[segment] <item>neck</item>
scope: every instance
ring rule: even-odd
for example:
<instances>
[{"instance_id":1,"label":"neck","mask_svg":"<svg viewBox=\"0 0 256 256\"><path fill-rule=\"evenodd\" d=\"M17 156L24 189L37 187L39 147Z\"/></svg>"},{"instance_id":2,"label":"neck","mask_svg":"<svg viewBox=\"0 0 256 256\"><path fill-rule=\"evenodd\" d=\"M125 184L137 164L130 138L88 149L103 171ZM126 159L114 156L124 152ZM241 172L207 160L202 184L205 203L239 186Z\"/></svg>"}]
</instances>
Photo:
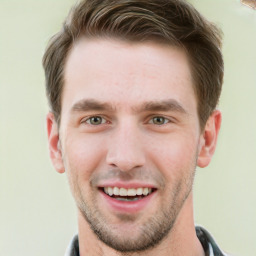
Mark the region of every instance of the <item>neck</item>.
<instances>
[{"instance_id":1,"label":"neck","mask_svg":"<svg viewBox=\"0 0 256 256\"><path fill-rule=\"evenodd\" d=\"M155 247L142 252L124 253L118 252L104 244L104 243L100 241L91 229L89 225L80 212L78 212L79 240L80 256L139 256L143 255L152 256L158 255L165 256L203 256L204 252L201 244L196 235L193 216L193 204L192 193L191 193L184 204L180 212L172 229L162 242Z\"/></svg>"}]
</instances>

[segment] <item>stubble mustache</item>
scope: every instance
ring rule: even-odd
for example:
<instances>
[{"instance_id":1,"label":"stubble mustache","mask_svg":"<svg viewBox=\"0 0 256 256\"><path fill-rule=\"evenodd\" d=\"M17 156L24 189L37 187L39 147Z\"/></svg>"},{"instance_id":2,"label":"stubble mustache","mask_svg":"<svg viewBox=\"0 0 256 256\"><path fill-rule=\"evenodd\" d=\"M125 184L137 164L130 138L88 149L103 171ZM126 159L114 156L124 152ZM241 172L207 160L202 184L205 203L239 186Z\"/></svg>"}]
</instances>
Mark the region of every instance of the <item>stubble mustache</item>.
<instances>
[{"instance_id":1,"label":"stubble mustache","mask_svg":"<svg viewBox=\"0 0 256 256\"><path fill-rule=\"evenodd\" d=\"M159 189L164 189L165 185L165 179L162 174L158 171L153 171L148 169L142 168L135 168L131 170L127 171L123 171L118 168L113 168L105 171L101 171L93 173L90 179L90 185L94 187L103 182L110 180L117 180L121 182L127 183L140 182L145 183L149 183L155 185Z\"/></svg>"}]
</instances>

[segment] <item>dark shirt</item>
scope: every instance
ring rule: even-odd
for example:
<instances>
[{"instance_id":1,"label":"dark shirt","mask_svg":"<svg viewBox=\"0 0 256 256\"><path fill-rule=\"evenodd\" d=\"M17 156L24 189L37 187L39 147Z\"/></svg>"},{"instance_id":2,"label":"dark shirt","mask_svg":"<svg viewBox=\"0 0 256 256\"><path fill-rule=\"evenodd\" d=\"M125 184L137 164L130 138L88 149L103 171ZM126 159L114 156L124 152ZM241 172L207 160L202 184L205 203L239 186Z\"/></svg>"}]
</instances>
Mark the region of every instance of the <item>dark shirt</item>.
<instances>
[{"instance_id":1,"label":"dark shirt","mask_svg":"<svg viewBox=\"0 0 256 256\"><path fill-rule=\"evenodd\" d=\"M201 227L197 226L196 227L196 232L197 236L203 247L205 252L205 256L229 256L223 252L218 246L213 238L208 231ZM72 240L70 245L65 255L66 256L80 256L79 251L78 235L76 235Z\"/></svg>"}]
</instances>

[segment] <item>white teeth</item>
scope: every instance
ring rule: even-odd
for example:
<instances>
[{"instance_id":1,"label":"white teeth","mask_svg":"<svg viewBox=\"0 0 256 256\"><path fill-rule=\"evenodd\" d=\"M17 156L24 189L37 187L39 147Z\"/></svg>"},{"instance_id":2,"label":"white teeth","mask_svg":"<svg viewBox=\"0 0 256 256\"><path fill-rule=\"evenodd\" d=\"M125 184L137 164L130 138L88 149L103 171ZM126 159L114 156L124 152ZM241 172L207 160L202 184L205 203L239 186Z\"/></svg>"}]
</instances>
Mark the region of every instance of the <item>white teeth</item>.
<instances>
[{"instance_id":1,"label":"white teeth","mask_svg":"<svg viewBox=\"0 0 256 256\"><path fill-rule=\"evenodd\" d=\"M110 187L106 188L108 189L107 195L108 193L111 197L113 194L113 189Z\"/></svg>"},{"instance_id":2,"label":"white teeth","mask_svg":"<svg viewBox=\"0 0 256 256\"><path fill-rule=\"evenodd\" d=\"M148 192L148 188L144 188L143 191L143 195L146 196L147 195L149 191Z\"/></svg>"},{"instance_id":3,"label":"white teeth","mask_svg":"<svg viewBox=\"0 0 256 256\"><path fill-rule=\"evenodd\" d=\"M142 195L143 193L143 188L138 188L137 191L136 195L137 194L138 195Z\"/></svg>"},{"instance_id":4,"label":"white teeth","mask_svg":"<svg viewBox=\"0 0 256 256\"><path fill-rule=\"evenodd\" d=\"M133 188L125 189L126 188L110 187L104 187L104 192L109 195L112 196L112 195L119 196L131 196L142 195L146 196L152 193L152 188L136 188L138 189Z\"/></svg>"},{"instance_id":5,"label":"white teeth","mask_svg":"<svg viewBox=\"0 0 256 256\"><path fill-rule=\"evenodd\" d=\"M122 196L127 196L127 190L123 188L120 188L119 191L119 195Z\"/></svg>"},{"instance_id":6,"label":"white teeth","mask_svg":"<svg viewBox=\"0 0 256 256\"><path fill-rule=\"evenodd\" d=\"M119 195L119 188L115 187L114 186L113 193L115 195Z\"/></svg>"},{"instance_id":7,"label":"white teeth","mask_svg":"<svg viewBox=\"0 0 256 256\"><path fill-rule=\"evenodd\" d=\"M136 189L128 189L127 195L130 196L136 196Z\"/></svg>"}]
</instances>

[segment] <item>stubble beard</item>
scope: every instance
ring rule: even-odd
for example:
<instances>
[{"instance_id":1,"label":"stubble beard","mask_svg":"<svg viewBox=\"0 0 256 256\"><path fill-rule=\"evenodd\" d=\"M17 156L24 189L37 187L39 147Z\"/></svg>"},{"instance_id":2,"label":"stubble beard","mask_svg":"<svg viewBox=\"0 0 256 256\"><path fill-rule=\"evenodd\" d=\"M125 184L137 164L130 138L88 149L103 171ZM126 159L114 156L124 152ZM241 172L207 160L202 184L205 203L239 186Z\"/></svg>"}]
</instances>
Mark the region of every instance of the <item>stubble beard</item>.
<instances>
[{"instance_id":1,"label":"stubble beard","mask_svg":"<svg viewBox=\"0 0 256 256\"><path fill-rule=\"evenodd\" d=\"M139 223L139 234L136 236L125 237L114 227L110 225L105 217L98 208L96 202L89 203L83 196L81 189L77 186L77 203L79 210L86 221L90 225L91 229L98 238L101 241L108 246L119 252L123 255L127 255L127 253L142 252L155 247L162 241L163 241L172 230L178 215L183 205L191 191L194 178L195 171L192 171L190 176L185 179L180 180L177 184L174 185L171 192L172 196L168 203L166 200L162 203L161 207L154 216L148 217L143 223ZM120 220L126 223L136 221L136 218L123 215L118 216ZM181 189L184 191L180 194Z\"/></svg>"}]
</instances>

